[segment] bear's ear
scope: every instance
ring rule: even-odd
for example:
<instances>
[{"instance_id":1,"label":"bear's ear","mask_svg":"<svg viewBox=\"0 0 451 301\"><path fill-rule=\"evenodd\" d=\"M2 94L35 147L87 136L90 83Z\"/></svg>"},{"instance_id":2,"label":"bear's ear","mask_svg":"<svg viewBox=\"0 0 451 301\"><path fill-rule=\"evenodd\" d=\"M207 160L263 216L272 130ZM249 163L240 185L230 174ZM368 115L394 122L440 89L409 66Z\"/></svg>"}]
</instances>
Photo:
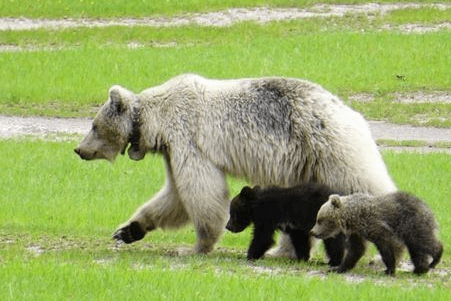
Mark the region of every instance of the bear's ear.
<instances>
[{"instance_id":1,"label":"bear's ear","mask_svg":"<svg viewBox=\"0 0 451 301\"><path fill-rule=\"evenodd\" d=\"M341 205L341 201L339 195L334 194L329 197L329 199L334 208L339 209Z\"/></svg>"},{"instance_id":2,"label":"bear's ear","mask_svg":"<svg viewBox=\"0 0 451 301\"><path fill-rule=\"evenodd\" d=\"M110 88L109 93L109 97L111 101L111 107L112 111L119 115L121 115L126 109L126 93L124 93L125 89L119 86L114 86Z\"/></svg>"},{"instance_id":3,"label":"bear's ear","mask_svg":"<svg viewBox=\"0 0 451 301\"><path fill-rule=\"evenodd\" d=\"M247 186L245 187L241 190L241 191L240 195L245 198L248 199L253 199L254 197L254 192L253 188L251 188Z\"/></svg>"}]
</instances>

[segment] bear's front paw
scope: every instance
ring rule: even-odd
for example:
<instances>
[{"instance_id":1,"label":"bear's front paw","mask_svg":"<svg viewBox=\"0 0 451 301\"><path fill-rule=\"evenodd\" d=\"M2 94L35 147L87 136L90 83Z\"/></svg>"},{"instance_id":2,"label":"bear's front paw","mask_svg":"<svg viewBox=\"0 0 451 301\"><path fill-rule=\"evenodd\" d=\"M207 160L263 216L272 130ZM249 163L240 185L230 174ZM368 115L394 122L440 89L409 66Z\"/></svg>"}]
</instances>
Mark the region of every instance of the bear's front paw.
<instances>
[{"instance_id":1,"label":"bear's front paw","mask_svg":"<svg viewBox=\"0 0 451 301\"><path fill-rule=\"evenodd\" d=\"M145 235L147 233L143 230L142 230L138 222L133 222L117 230L116 231L113 235L113 239L114 239L118 241L122 241L125 243L129 244L135 241L141 240Z\"/></svg>"}]
</instances>

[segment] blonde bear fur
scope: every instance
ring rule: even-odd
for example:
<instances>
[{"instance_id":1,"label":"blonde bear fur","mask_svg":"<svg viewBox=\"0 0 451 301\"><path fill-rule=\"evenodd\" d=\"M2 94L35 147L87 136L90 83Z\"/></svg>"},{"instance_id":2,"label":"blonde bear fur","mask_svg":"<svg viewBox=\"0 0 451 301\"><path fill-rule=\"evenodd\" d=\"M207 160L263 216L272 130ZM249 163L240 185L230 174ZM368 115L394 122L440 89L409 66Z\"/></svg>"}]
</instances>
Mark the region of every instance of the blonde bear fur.
<instances>
[{"instance_id":1,"label":"blonde bear fur","mask_svg":"<svg viewBox=\"0 0 451 301\"><path fill-rule=\"evenodd\" d=\"M109 100L102 106L94 120L92 129L74 151L86 160L102 158L112 161L119 152L124 153L129 144L128 154L131 159L141 160L148 151L162 153L166 163L167 173L166 183L159 193L146 203L124 224L120 226L113 237L129 243L144 237L145 233L158 227L167 228L178 228L190 221L194 224L197 234L196 253L209 253L222 233L228 219L229 194L225 178L226 174L248 178L254 185L290 187L309 181L319 182L347 193L364 192L382 194L396 190L363 117L343 104L341 100L318 85L305 80L289 78L267 78L224 80L211 80L191 73L176 77L159 86L147 89L137 95L119 86L113 86L109 92ZM280 253L294 257L293 249L286 238L282 238Z\"/></svg>"}]
</instances>

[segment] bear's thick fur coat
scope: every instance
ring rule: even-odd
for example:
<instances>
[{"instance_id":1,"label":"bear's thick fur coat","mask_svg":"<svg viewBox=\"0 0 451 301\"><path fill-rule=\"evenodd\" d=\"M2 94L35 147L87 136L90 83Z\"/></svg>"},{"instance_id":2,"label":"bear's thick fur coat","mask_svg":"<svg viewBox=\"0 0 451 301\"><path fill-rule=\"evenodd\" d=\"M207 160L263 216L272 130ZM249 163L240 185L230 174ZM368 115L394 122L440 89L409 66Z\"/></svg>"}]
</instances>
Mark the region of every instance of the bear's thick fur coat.
<instances>
[{"instance_id":1,"label":"bear's thick fur coat","mask_svg":"<svg viewBox=\"0 0 451 301\"><path fill-rule=\"evenodd\" d=\"M318 183L306 183L299 186L290 188L270 187L262 188L258 186L251 188L246 186L241 191L232 201L230 207L230 218L226 226L229 231L238 233L247 228L250 224L254 224L253 238L247 253L248 260L253 260L261 258L274 242L273 235L278 229L289 235L298 259L309 261L312 244L310 231L315 224L318 211L323 204L328 201L329 196L340 192ZM337 266L341 263L344 253L345 237L342 233L324 240L325 249L328 257L330 266Z\"/></svg>"},{"instance_id":2,"label":"bear's thick fur coat","mask_svg":"<svg viewBox=\"0 0 451 301\"><path fill-rule=\"evenodd\" d=\"M289 78L267 78L224 80L212 80L188 73L174 78L161 85L136 94L119 86L113 86L109 92L109 100L103 105L94 119L92 129L74 151L85 160L102 158L113 161L118 153L124 153L129 144L128 152L130 159L141 160L149 151L162 153L166 163L167 173L166 184L158 194L143 206L124 224L115 232L114 238L129 243L143 238L147 231L157 228L177 228L190 221L194 224L197 234L196 253L209 253L224 230L228 218L229 200L225 174L248 178L254 185L290 187L309 181L322 183L346 193L367 192L374 194L383 194L396 190L363 116L341 103L342 101L318 85L305 80ZM287 251L286 255L292 255L293 247L284 239L280 251Z\"/></svg>"},{"instance_id":3,"label":"bear's thick fur coat","mask_svg":"<svg viewBox=\"0 0 451 301\"><path fill-rule=\"evenodd\" d=\"M416 197L403 192L396 192L377 197L364 194L355 194L341 197L337 195L331 195L328 202L324 204L318 212L317 221L310 233L317 238L326 239L340 233L348 235L358 235L375 244L386 267L385 274L394 275L396 266L406 245L415 268L413 273L420 274L425 273L439 262L444 248L441 243L436 237L435 233L438 229L433 214L426 204ZM349 244L344 259L336 271L342 273L354 267L365 251L365 245L353 245Z\"/></svg>"}]
</instances>

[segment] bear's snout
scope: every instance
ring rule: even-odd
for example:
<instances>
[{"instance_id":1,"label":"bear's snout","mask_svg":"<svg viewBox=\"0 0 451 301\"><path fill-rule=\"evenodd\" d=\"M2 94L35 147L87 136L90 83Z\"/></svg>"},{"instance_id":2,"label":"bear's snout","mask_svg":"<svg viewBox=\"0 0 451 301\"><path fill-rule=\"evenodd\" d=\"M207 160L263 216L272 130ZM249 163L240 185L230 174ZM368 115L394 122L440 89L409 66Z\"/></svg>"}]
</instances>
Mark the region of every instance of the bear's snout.
<instances>
[{"instance_id":1,"label":"bear's snout","mask_svg":"<svg viewBox=\"0 0 451 301\"><path fill-rule=\"evenodd\" d=\"M74 149L74 152L79 155L81 159L86 160L92 160L95 155L94 153L94 155L90 155L82 151L80 147L78 147Z\"/></svg>"},{"instance_id":2,"label":"bear's snout","mask_svg":"<svg viewBox=\"0 0 451 301\"><path fill-rule=\"evenodd\" d=\"M321 238L319 234L313 229L309 232L310 236L312 236L319 239Z\"/></svg>"}]
</instances>

